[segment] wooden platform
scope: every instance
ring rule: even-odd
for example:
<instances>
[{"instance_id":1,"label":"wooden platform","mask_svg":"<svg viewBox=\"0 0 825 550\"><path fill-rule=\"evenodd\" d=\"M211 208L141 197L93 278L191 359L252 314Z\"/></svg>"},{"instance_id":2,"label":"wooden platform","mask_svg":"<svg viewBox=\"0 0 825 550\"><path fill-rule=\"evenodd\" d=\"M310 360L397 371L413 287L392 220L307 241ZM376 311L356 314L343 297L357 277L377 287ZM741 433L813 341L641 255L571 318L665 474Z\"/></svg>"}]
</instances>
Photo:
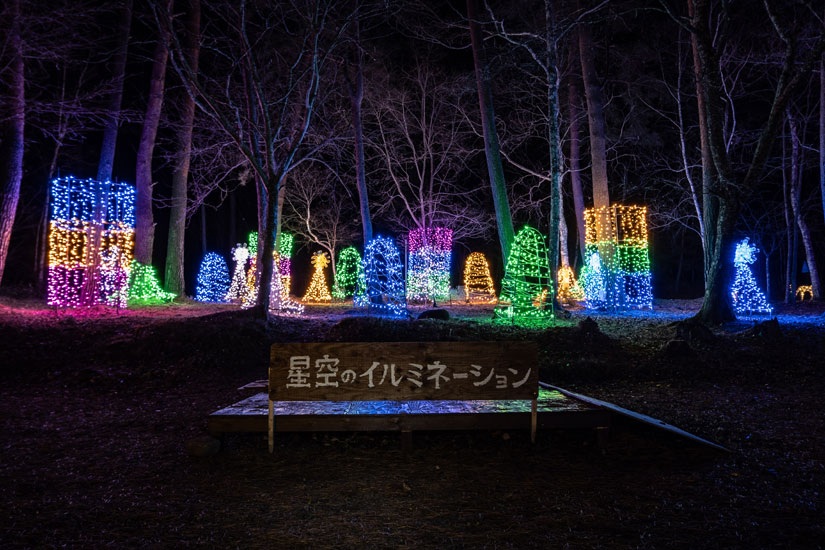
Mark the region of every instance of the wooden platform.
<instances>
[{"instance_id":1,"label":"wooden platform","mask_svg":"<svg viewBox=\"0 0 825 550\"><path fill-rule=\"evenodd\" d=\"M346 401L342 402L310 401L275 402L275 432L326 431L381 431L529 429L531 400L467 401L445 400L441 401ZM541 388L538 400L538 429L580 429L606 427L610 425L611 412L605 408L589 404L564 395L559 391ZM267 393L258 393L213 413L208 417L208 430L214 434L233 432L267 432ZM241 389L258 389L262 384L253 382Z\"/></svg>"}]
</instances>

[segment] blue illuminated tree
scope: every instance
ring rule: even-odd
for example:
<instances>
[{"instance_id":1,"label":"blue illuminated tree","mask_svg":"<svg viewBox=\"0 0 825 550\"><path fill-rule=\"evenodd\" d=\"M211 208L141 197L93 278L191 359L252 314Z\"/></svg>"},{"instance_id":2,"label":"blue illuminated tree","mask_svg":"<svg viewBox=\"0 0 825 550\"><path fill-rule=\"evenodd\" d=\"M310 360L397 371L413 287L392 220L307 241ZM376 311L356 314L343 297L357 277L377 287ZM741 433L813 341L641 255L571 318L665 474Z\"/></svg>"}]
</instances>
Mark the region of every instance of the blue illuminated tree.
<instances>
[{"instance_id":1,"label":"blue illuminated tree","mask_svg":"<svg viewBox=\"0 0 825 550\"><path fill-rule=\"evenodd\" d=\"M407 314L403 274L399 251L391 239L385 237L377 236L367 244L364 257L365 291L362 296L357 296L358 305L366 305L372 313L396 316L403 316ZM358 295L362 294L359 288Z\"/></svg>"},{"instance_id":2,"label":"blue illuminated tree","mask_svg":"<svg viewBox=\"0 0 825 550\"><path fill-rule=\"evenodd\" d=\"M195 300L203 302L212 302L221 303L226 301L225 297L228 291L230 285L228 269L227 265L223 257L215 253L210 252L206 254L201 263L197 277L197 283Z\"/></svg>"},{"instance_id":3,"label":"blue illuminated tree","mask_svg":"<svg viewBox=\"0 0 825 550\"><path fill-rule=\"evenodd\" d=\"M748 313L772 313L772 308L757 283L749 265L755 262L758 249L749 243L749 239L745 238L737 244L734 258L735 278L731 288L731 292L734 308L737 314Z\"/></svg>"}]
</instances>

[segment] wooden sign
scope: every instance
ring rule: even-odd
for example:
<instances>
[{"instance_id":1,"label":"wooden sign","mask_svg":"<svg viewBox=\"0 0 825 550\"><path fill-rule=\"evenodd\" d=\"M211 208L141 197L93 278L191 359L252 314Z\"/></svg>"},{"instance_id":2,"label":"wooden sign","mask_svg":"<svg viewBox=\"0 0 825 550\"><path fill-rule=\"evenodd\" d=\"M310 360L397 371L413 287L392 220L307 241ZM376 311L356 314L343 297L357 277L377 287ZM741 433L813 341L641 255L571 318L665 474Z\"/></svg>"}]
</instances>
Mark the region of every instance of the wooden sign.
<instances>
[{"instance_id":1,"label":"wooden sign","mask_svg":"<svg viewBox=\"0 0 825 550\"><path fill-rule=\"evenodd\" d=\"M538 392L537 345L533 342L507 342L319 343L272 344L269 380L269 399L277 401L350 401L536 399Z\"/></svg>"}]
</instances>

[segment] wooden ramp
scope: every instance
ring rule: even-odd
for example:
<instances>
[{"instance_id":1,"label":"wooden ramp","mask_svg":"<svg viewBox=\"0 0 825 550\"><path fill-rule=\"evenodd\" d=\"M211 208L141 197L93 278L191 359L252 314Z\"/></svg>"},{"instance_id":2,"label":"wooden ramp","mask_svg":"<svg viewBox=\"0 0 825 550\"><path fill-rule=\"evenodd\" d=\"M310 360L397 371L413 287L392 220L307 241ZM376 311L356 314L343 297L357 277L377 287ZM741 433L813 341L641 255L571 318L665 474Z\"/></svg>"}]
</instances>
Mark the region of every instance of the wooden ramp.
<instances>
[{"instance_id":1,"label":"wooden ramp","mask_svg":"<svg viewBox=\"0 0 825 550\"><path fill-rule=\"evenodd\" d=\"M327 431L384 431L525 429L530 429L531 400L471 400L465 401L450 400L432 401L275 401L275 432ZM556 390L541 388L538 399L538 429L572 429L605 428L610 426L611 412L603 407L595 406L569 397ZM208 430L214 434L233 432L267 432L267 393L258 393L213 413L208 417ZM257 381L240 389L259 389L263 384Z\"/></svg>"}]
</instances>

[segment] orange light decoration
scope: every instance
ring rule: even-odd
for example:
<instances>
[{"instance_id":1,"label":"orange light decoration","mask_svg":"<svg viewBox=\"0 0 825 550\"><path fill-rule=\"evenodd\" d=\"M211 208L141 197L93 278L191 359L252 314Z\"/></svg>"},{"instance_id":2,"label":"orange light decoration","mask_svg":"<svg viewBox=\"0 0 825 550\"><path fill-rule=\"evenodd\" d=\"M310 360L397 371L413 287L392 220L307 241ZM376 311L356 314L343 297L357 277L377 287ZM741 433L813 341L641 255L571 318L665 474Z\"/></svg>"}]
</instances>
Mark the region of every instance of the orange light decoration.
<instances>
[{"instance_id":1,"label":"orange light decoration","mask_svg":"<svg viewBox=\"0 0 825 550\"><path fill-rule=\"evenodd\" d=\"M329 265L330 261L328 254L326 252L318 251L313 256L311 262L314 267L314 272L309 286L302 300L305 304L321 304L330 303L332 299L324 270Z\"/></svg>"},{"instance_id":2,"label":"orange light decoration","mask_svg":"<svg viewBox=\"0 0 825 550\"><path fill-rule=\"evenodd\" d=\"M100 182L89 179L81 180L70 176L53 180L51 184L51 215L49 241L48 305L65 307L80 307L101 304L126 308L134 238L134 213L135 189L124 183Z\"/></svg>"},{"instance_id":3,"label":"orange light decoration","mask_svg":"<svg viewBox=\"0 0 825 550\"><path fill-rule=\"evenodd\" d=\"M813 299L812 285L802 285L797 288L795 294L796 298L800 301L805 301L806 294L810 300L814 300Z\"/></svg>"},{"instance_id":4,"label":"orange light decoration","mask_svg":"<svg viewBox=\"0 0 825 550\"><path fill-rule=\"evenodd\" d=\"M497 299L493 282L490 272L489 264L483 253L478 252L474 252L470 254L465 262L464 275L464 285L466 301L469 303L482 304L493 304L497 302Z\"/></svg>"},{"instance_id":5,"label":"orange light decoration","mask_svg":"<svg viewBox=\"0 0 825 550\"><path fill-rule=\"evenodd\" d=\"M570 304L584 299L584 292L575 277L573 270L568 266L564 266L559 269L557 276L559 302Z\"/></svg>"}]
</instances>

